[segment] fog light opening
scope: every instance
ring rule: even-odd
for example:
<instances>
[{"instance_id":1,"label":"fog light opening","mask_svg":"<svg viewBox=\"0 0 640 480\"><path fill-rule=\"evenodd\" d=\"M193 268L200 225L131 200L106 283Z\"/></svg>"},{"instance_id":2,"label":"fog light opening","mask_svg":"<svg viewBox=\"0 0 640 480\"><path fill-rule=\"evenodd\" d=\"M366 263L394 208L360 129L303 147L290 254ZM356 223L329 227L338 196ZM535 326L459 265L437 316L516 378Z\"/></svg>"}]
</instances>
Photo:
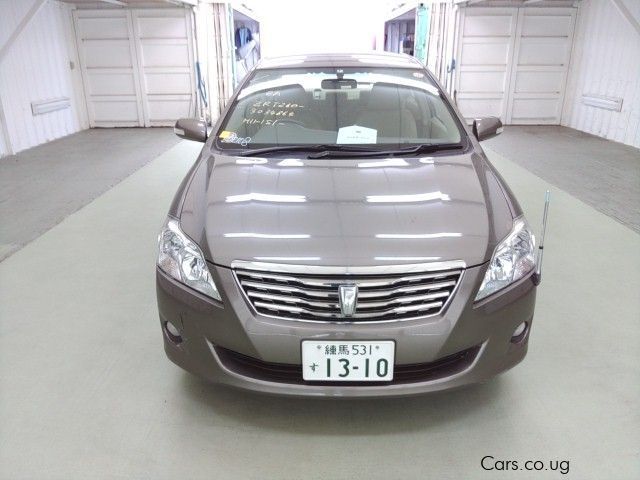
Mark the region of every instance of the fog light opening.
<instances>
[{"instance_id":1,"label":"fog light opening","mask_svg":"<svg viewBox=\"0 0 640 480\"><path fill-rule=\"evenodd\" d=\"M167 335L171 341L177 344L181 342L182 342L182 335L181 337L180 332L178 329L173 323L169 322L165 322L164 327L165 327L165 331Z\"/></svg>"},{"instance_id":2,"label":"fog light opening","mask_svg":"<svg viewBox=\"0 0 640 480\"><path fill-rule=\"evenodd\" d=\"M511 340L512 343L516 343L520 342L524 338L527 333L528 329L528 323L525 321L518 325L514 331L512 335Z\"/></svg>"}]
</instances>

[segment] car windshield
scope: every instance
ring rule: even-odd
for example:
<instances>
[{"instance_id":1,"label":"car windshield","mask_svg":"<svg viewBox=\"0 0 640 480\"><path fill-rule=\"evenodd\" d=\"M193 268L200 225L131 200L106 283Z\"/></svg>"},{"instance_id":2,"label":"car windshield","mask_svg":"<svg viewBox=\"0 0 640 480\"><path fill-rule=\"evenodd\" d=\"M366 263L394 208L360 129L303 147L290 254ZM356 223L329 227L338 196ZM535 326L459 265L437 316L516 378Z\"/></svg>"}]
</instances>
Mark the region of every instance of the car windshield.
<instances>
[{"instance_id":1,"label":"car windshield","mask_svg":"<svg viewBox=\"0 0 640 480\"><path fill-rule=\"evenodd\" d=\"M316 149L323 146L340 149L342 145L359 146L369 149L401 148L413 145L460 144L462 136L460 127L446 100L424 70L401 68L353 68L323 67L299 69L271 69L257 70L239 93L216 135L216 146L221 149L251 150L260 148L315 145Z\"/></svg>"}]
</instances>

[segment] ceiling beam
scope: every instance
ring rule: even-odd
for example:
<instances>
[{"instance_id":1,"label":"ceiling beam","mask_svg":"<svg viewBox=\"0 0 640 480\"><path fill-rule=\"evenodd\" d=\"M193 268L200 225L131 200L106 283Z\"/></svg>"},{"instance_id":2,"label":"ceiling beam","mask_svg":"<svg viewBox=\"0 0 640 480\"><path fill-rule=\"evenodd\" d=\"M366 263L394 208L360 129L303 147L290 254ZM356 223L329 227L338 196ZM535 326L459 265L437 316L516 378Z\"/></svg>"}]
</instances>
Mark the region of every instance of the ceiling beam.
<instances>
[{"instance_id":1,"label":"ceiling beam","mask_svg":"<svg viewBox=\"0 0 640 480\"><path fill-rule=\"evenodd\" d=\"M640 35L640 24L638 21L628 9L622 0L611 0L611 1L620 13L629 23L635 30L638 35Z\"/></svg>"},{"instance_id":2,"label":"ceiling beam","mask_svg":"<svg viewBox=\"0 0 640 480\"><path fill-rule=\"evenodd\" d=\"M125 7L129 5L124 1L120 0L119 0L97 0L101 2L119 6L123 6Z\"/></svg>"},{"instance_id":3,"label":"ceiling beam","mask_svg":"<svg viewBox=\"0 0 640 480\"><path fill-rule=\"evenodd\" d=\"M0 64L13 44L43 6L46 2L46 0L35 0L29 11L25 15L5 42L0 49Z\"/></svg>"},{"instance_id":4,"label":"ceiling beam","mask_svg":"<svg viewBox=\"0 0 640 480\"><path fill-rule=\"evenodd\" d=\"M180 6L181 5L197 6L198 4L198 0L163 0L166 2L171 4Z\"/></svg>"},{"instance_id":5,"label":"ceiling beam","mask_svg":"<svg viewBox=\"0 0 640 480\"><path fill-rule=\"evenodd\" d=\"M5 148L5 152L0 151L0 157L4 155L13 155L14 153L10 135L8 129L6 116L5 115L2 99L0 96L0 122L1 132L4 139Z\"/></svg>"}]
</instances>

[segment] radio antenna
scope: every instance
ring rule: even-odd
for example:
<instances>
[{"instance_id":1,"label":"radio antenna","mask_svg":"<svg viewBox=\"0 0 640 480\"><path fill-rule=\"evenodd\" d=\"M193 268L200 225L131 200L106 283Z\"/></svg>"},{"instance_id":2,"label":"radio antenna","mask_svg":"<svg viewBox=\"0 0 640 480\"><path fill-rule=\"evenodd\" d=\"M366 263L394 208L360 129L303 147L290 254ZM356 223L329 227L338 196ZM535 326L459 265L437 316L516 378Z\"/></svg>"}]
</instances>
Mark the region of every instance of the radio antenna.
<instances>
[{"instance_id":1,"label":"radio antenna","mask_svg":"<svg viewBox=\"0 0 640 480\"><path fill-rule=\"evenodd\" d=\"M544 247L544 243L547 223L549 206L550 200L550 192L548 189L545 194L545 201L543 217L541 234L540 241L538 249L538 253L536 261L536 271L533 277L533 281L535 285L539 285L541 281L542 275L542 267Z\"/></svg>"}]
</instances>

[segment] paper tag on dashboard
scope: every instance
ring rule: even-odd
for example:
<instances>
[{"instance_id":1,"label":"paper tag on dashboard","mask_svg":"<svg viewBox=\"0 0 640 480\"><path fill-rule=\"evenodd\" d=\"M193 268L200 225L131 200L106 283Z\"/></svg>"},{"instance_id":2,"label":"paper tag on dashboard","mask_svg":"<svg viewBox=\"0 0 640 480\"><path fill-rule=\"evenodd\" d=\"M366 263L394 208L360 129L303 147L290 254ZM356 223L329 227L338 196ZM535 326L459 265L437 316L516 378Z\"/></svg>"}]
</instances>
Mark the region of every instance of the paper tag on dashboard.
<instances>
[{"instance_id":1,"label":"paper tag on dashboard","mask_svg":"<svg viewBox=\"0 0 640 480\"><path fill-rule=\"evenodd\" d=\"M377 130L356 125L345 127L341 127L338 131L336 144L363 144L376 143L377 139Z\"/></svg>"}]
</instances>

